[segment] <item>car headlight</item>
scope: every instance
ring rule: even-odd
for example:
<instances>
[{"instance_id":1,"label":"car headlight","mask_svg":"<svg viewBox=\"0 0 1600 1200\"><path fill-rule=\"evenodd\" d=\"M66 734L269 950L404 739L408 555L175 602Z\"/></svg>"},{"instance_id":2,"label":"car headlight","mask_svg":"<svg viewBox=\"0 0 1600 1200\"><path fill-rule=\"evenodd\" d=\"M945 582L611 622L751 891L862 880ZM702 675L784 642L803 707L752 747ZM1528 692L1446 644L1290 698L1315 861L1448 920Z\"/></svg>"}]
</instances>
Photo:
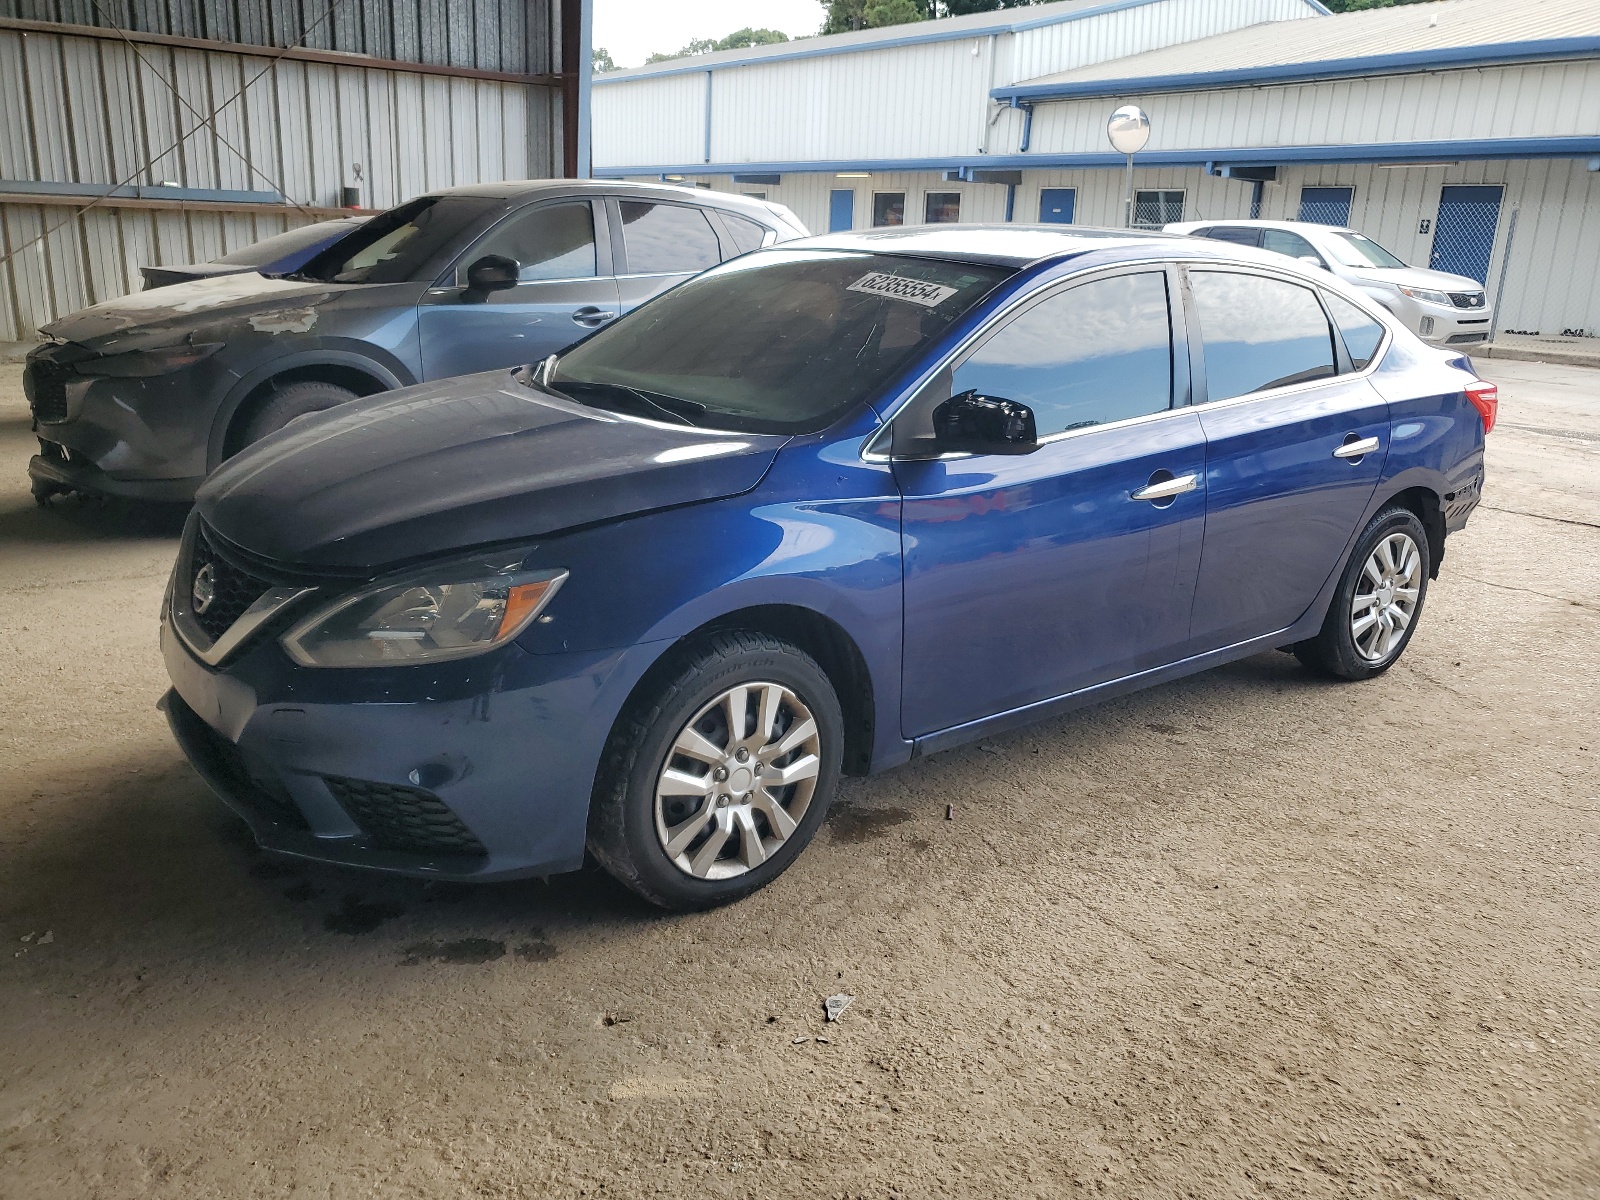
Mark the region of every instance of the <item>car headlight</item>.
<instances>
[{"instance_id":1,"label":"car headlight","mask_svg":"<svg viewBox=\"0 0 1600 1200\"><path fill-rule=\"evenodd\" d=\"M224 348L225 343L205 343L199 344L182 343L172 346L146 350L132 350L84 360L75 364L75 369L83 375L118 377L152 377L170 373L191 365L208 357Z\"/></svg>"},{"instance_id":2,"label":"car headlight","mask_svg":"<svg viewBox=\"0 0 1600 1200\"><path fill-rule=\"evenodd\" d=\"M282 637L282 646L296 662L309 667L378 667L456 659L483 653L516 637L549 603L569 574L563 569L522 570L519 555L460 560L375 583L318 609Z\"/></svg>"},{"instance_id":3,"label":"car headlight","mask_svg":"<svg viewBox=\"0 0 1600 1200\"><path fill-rule=\"evenodd\" d=\"M1401 286L1397 285L1400 292L1407 296L1417 300L1450 307L1451 302L1447 294L1441 291Z\"/></svg>"}]
</instances>

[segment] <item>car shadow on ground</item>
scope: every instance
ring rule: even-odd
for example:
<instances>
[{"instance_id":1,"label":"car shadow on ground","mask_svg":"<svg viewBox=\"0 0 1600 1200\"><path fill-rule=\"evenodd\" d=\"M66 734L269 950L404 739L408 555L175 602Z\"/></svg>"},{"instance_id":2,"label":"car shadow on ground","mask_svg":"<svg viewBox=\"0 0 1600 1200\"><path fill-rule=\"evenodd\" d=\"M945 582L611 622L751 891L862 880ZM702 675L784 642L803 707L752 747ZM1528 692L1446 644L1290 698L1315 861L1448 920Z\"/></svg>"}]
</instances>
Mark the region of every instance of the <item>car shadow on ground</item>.
<instances>
[{"instance_id":1,"label":"car shadow on ground","mask_svg":"<svg viewBox=\"0 0 1600 1200\"><path fill-rule=\"evenodd\" d=\"M266 854L185 763L176 747L151 738L116 757L66 761L14 773L11 785L34 789L28 816L0 842L0 870L12 880L0 913L7 923L71 931L80 948L115 946L116 958L180 960L191 968L264 967L288 951L307 952L335 972L356 945L401 964L552 960L574 939L611 941L679 919L639 901L594 865L553 878L478 885L397 878ZM1053 771L1049 758L1099 754L1111 743L1142 738L1173 746L1247 713L1251 696L1330 686L1282 655L1267 654L1100 706L950 750L869 780L848 780L828 821L826 839L849 846L915 834L915 824L944 817L945 796L957 798L980 780L1030 764ZM1183 753L1175 749L1174 776L1184 773ZM92 973L85 959L78 969L88 987Z\"/></svg>"},{"instance_id":2,"label":"car shadow on ground","mask_svg":"<svg viewBox=\"0 0 1600 1200\"><path fill-rule=\"evenodd\" d=\"M0 545L11 543L66 546L82 542L125 537L144 538L175 538L180 534L191 507L188 503L148 503L74 493L54 496L41 505L31 500L0 508Z\"/></svg>"}]
</instances>

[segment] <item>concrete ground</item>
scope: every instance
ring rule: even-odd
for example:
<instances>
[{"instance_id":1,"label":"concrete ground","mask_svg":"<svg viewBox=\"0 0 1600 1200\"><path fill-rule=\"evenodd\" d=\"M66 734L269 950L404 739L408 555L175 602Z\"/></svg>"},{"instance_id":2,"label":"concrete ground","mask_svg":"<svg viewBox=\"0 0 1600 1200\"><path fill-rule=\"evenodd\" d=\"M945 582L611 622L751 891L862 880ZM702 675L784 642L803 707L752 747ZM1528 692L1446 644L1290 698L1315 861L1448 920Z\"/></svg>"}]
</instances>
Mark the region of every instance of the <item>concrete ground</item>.
<instances>
[{"instance_id":1,"label":"concrete ground","mask_svg":"<svg viewBox=\"0 0 1600 1200\"><path fill-rule=\"evenodd\" d=\"M647 912L599 873L481 889L430 887L267 861L185 766L153 705L165 685L155 646L155 615L175 545L173 515L30 503L22 470L31 445L14 365L0 372L0 959L0 1197L704 1196L709 1197L1600 1197L1600 465L1600 372L1497 360L1482 365L1504 388L1485 506L1454 540L1408 656L1378 681L1331 685L1276 652L849 785L827 828L784 879L736 907L686 918ZM836 1025L822 1023L822 997L842 990L858 998Z\"/></svg>"}]
</instances>

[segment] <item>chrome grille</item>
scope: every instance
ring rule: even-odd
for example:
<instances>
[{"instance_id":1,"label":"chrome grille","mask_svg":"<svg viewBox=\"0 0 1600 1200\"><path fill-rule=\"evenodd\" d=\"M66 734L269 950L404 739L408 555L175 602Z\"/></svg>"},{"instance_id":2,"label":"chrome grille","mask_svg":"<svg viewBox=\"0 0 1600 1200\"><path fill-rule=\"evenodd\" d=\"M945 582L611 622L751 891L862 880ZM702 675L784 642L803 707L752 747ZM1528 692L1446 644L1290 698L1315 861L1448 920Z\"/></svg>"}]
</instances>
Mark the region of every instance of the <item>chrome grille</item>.
<instances>
[{"instance_id":1,"label":"chrome grille","mask_svg":"<svg viewBox=\"0 0 1600 1200\"><path fill-rule=\"evenodd\" d=\"M236 569L225 560L216 555L202 528L197 527L195 540L190 557L189 585L191 590L191 609L195 621L213 641L221 637L271 587L269 583ZM209 596L209 602L202 607L199 600L203 589ZM205 584L200 584L203 572L207 576Z\"/></svg>"},{"instance_id":2,"label":"chrome grille","mask_svg":"<svg viewBox=\"0 0 1600 1200\"><path fill-rule=\"evenodd\" d=\"M1484 292L1457 292L1448 294L1455 307L1466 309L1482 309L1485 305L1486 298Z\"/></svg>"}]
</instances>

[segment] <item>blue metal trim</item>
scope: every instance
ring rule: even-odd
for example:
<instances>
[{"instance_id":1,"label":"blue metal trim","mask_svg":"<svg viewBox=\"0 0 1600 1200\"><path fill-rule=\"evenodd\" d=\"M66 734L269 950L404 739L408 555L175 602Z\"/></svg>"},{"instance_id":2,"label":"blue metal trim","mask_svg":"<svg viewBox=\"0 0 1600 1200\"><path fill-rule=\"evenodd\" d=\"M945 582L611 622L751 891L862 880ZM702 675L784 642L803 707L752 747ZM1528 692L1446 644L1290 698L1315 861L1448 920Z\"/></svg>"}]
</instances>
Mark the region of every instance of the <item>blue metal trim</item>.
<instances>
[{"instance_id":1,"label":"blue metal trim","mask_svg":"<svg viewBox=\"0 0 1600 1200\"><path fill-rule=\"evenodd\" d=\"M1142 151L1137 159L1139 166L1206 166L1211 163L1244 166L1263 166L1323 163L1443 162L1472 159L1585 158L1600 153L1600 136L1485 139L1468 140L1153 151ZM1069 154L986 155L912 159L792 161L760 163L626 166L598 168L595 176L606 178L676 174L717 175L739 173L830 173L842 171L902 172L939 172L961 168L1008 169L1090 169L1126 166L1124 157L1112 151Z\"/></svg>"},{"instance_id":2,"label":"blue metal trim","mask_svg":"<svg viewBox=\"0 0 1600 1200\"><path fill-rule=\"evenodd\" d=\"M287 202L279 192L133 185L113 185L90 183L0 179L0 193L81 196L88 198L128 198L281 205Z\"/></svg>"},{"instance_id":3,"label":"blue metal trim","mask_svg":"<svg viewBox=\"0 0 1600 1200\"><path fill-rule=\"evenodd\" d=\"M1019 152L1027 152L1030 147L1034 108L1033 104L1020 104L1024 114L1023 123L1023 128L1020 141Z\"/></svg>"},{"instance_id":4,"label":"blue metal trim","mask_svg":"<svg viewBox=\"0 0 1600 1200\"><path fill-rule=\"evenodd\" d=\"M676 64L653 70L638 68L606 73L594 80L595 87L619 85L633 81L693 72L740 68L805 58L868 52L924 44L1021 32L1056 24L1065 24L1156 3L1161 0L1111 0L1093 7L1027 20L1005 21L953 30L936 28L942 21L918 23L933 27L922 33L910 33L877 41L827 44L828 37L798 39L794 49L711 64L697 64L691 60L676 60ZM1304 0L1308 7L1325 16L1328 10L1315 0Z\"/></svg>"},{"instance_id":5,"label":"blue metal trim","mask_svg":"<svg viewBox=\"0 0 1600 1200\"><path fill-rule=\"evenodd\" d=\"M580 24L578 72L576 174L578 178L590 178L592 174L591 118L593 1L583 0L580 6Z\"/></svg>"},{"instance_id":6,"label":"blue metal trim","mask_svg":"<svg viewBox=\"0 0 1600 1200\"><path fill-rule=\"evenodd\" d=\"M1007 185L1004 221L1009 224L1013 221L1014 213L1016 189L1016 185Z\"/></svg>"},{"instance_id":7,"label":"blue metal trim","mask_svg":"<svg viewBox=\"0 0 1600 1200\"><path fill-rule=\"evenodd\" d=\"M1023 84L991 89L992 99L1017 102L1131 95L1137 93L1207 90L1264 84L1298 82L1454 68L1467 68L1600 55L1600 36L1513 42L1404 52L1361 57L1193 73L1038 84Z\"/></svg>"},{"instance_id":8,"label":"blue metal trim","mask_svg":"<svg viewBox=\"0 0 1600 1200\"><path fill-rule=\"evenodd\" d=\"M705 74L704 115L704 162L709 163L712 157L712 102L713 72L708 70Z\"/></svg>"}]
</instances>

